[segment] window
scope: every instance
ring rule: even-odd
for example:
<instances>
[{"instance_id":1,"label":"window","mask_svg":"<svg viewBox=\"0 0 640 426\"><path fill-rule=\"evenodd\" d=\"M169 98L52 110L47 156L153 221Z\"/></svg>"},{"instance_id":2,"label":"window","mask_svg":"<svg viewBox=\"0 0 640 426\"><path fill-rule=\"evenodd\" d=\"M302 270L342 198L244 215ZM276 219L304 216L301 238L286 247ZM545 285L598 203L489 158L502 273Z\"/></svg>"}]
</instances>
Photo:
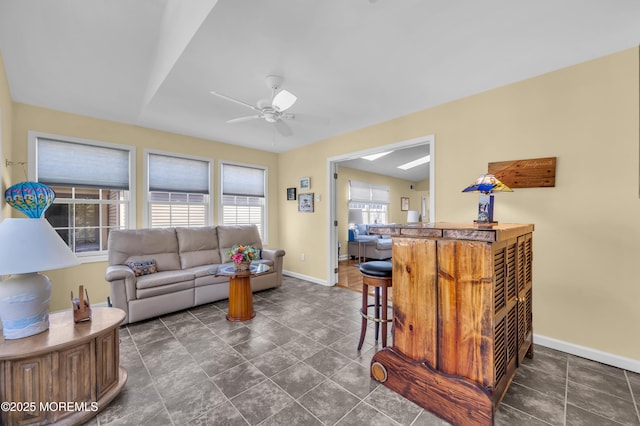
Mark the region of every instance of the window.
<instances>
[{"instance_id":1,"label":"window","mask_svg":"<svg viewBox=\"0 0 640 426\"><path fill-rule=\"evenodd\" d=\"M245 166L223 163L221 167L222 179L222 225L229 225L254 224L258 227L262 241L266 242L266 216L265 212L266 200L266 169L257 167Z\"/></svg>"},{"instance_id":2,"label":"window","mask_svg":"<svg viewBox=\"0 0 640 426\"><path fill-rule=\"evenodd\" d=\"M199 227L208 225L211 221L210 195L210 160L176 155L146 152L147 187L146 224L152 228L165 227Z\"/></svg>"},{"instance_id":3,"label":"window","mask_svg":"<svg viewBox=\"0 0 640 426\"><path fill-rule=\"evenodd\" d=\"M363 222L367 224L385 224L388 220L388 209L390 188L388 186L371 184L357 181L349 180L349 209L361 209L363 213Z\"/></svg>"},{"instance_id":4,"label":"window","mask_svg":"<svg viewBox=\"0 0 640 426\"><path fill-rule=\"evenodd\" d=\"M128 228L133 221L134 213L133 203L130 198L131 189L130 178L135 173L132 158L135 158L135 148L126 146L88 141L72 138L47 136L30 132L29 137L30 164L35 172L34 180L48 185L57 193L54 202L45 213L45 217L56 231L75 253L82 257L99 255L103 258L106 253L109 232L113 229Z\"/></svg>"}]
</instances>

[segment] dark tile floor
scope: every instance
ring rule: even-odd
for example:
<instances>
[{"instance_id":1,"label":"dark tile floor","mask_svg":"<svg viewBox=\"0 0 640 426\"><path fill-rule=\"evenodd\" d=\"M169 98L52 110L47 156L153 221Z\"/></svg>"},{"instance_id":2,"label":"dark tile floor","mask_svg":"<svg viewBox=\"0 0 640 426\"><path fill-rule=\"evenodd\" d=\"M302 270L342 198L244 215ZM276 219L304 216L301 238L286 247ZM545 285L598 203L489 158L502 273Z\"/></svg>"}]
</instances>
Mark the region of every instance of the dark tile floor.
<instances>
[{"instance_id":1,"label":"dark tile floor","mask_svg":"<svg viewBox=\"0 0 640 426\"><path fill-rule=\"evenodd\" d=\"M128 369L129 379L123 392L88 425L323 425L447 425L443 421L369 378L370 359L379 347L375 346L370 331L361 352L356 351L360 325L358 310L361 294L341 288L321 286L285 276L282 287L257 293L253 296L257 315L253 320L242 323L230 323L225 320L226 300L121 328L121 363ZM640 425L640 375L576 357L536 345L534 360L527 359L521 367L496 415L496 425Z\"/></svg>"}]
</instances>

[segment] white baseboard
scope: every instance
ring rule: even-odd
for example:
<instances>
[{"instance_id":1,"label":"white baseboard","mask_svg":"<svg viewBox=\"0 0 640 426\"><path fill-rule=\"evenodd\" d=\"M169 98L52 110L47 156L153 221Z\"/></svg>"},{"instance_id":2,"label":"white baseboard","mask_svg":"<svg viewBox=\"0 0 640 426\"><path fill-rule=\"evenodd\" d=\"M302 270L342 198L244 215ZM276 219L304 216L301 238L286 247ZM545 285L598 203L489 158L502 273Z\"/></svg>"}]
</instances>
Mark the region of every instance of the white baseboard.
<instances>
[{"instance_id":1,"label":"white baseboard","mask_svg":"<svg viewBox=\"0 0 640 426\"><path fill-rule=\"evenodd\" d=\"M318 278L305 275L286 270L283 270L283 275L289 276L307 281L325 286L333 286L328 283L328 281L319 279Z\"/></svg>"},{"instance_id":2,"label":"white baseboard","mask_svg":"<svg viewBox=\"0 0 640 426\"><path fill-rule=\"evenodd\" d=\"M534 334L533 339L535 344L554 349L574 355L633 372L640 373L640 360L633 359L624 357L594 349L543 336Z\"/></svg>"}]
</instances>

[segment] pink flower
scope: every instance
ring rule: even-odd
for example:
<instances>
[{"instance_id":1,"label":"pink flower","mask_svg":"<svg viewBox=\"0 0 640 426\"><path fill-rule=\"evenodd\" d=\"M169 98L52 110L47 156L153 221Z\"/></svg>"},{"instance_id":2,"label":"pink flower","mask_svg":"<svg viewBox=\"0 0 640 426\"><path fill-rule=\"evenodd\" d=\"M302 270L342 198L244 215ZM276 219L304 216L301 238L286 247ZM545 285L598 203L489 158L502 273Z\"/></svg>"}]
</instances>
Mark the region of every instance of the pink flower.
<instances>
[{"instance_id":1,"label":"pink flower","mask_svg":"<svg viewBox=\"0 0 640 426\"><path fill-rule=\"evenodd\" d=\"M237 253L233 255L232 254L232 258L235 263L241 263L243 260L243 254L241 253Z\"/></svg>"}]
</instances>

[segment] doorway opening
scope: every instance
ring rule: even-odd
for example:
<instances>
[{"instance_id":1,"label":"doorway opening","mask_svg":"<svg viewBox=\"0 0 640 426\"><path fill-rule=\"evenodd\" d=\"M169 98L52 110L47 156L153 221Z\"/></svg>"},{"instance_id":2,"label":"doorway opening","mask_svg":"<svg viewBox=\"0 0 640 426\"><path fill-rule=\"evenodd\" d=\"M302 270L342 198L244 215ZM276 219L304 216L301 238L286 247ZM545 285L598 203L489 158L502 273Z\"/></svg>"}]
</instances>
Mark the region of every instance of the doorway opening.
<instances>
[{"instance_id":1,"label":"doorway opening","mask_svg":"<svg viewBox=\"0 0 640 426\"><path fill-rule=\"evenodd\" d=\"M426 135L420 137L333 157L327 159L329 198L329 222L328 285L334 285L339 282L338 264L339 260L349 256L348 212L350 203L346 176L359 180L372 180L372 186L389 187L389 199L386 206L380 206L380 210L386 207L386 223L406 223L410 211L417 212L420 222L435 222L435 135ZM422 158L422 163L414 167L408 167L405 173L397 167ZM385 175L389 181L389 185L379 185L385 181ZM352 204L351 207L363 207ZM385 217L379 214L376 218ZM406 199L412 200L409 204ZM374 216L369 216L370 221Z\"/></svg>"}]
</instances>

